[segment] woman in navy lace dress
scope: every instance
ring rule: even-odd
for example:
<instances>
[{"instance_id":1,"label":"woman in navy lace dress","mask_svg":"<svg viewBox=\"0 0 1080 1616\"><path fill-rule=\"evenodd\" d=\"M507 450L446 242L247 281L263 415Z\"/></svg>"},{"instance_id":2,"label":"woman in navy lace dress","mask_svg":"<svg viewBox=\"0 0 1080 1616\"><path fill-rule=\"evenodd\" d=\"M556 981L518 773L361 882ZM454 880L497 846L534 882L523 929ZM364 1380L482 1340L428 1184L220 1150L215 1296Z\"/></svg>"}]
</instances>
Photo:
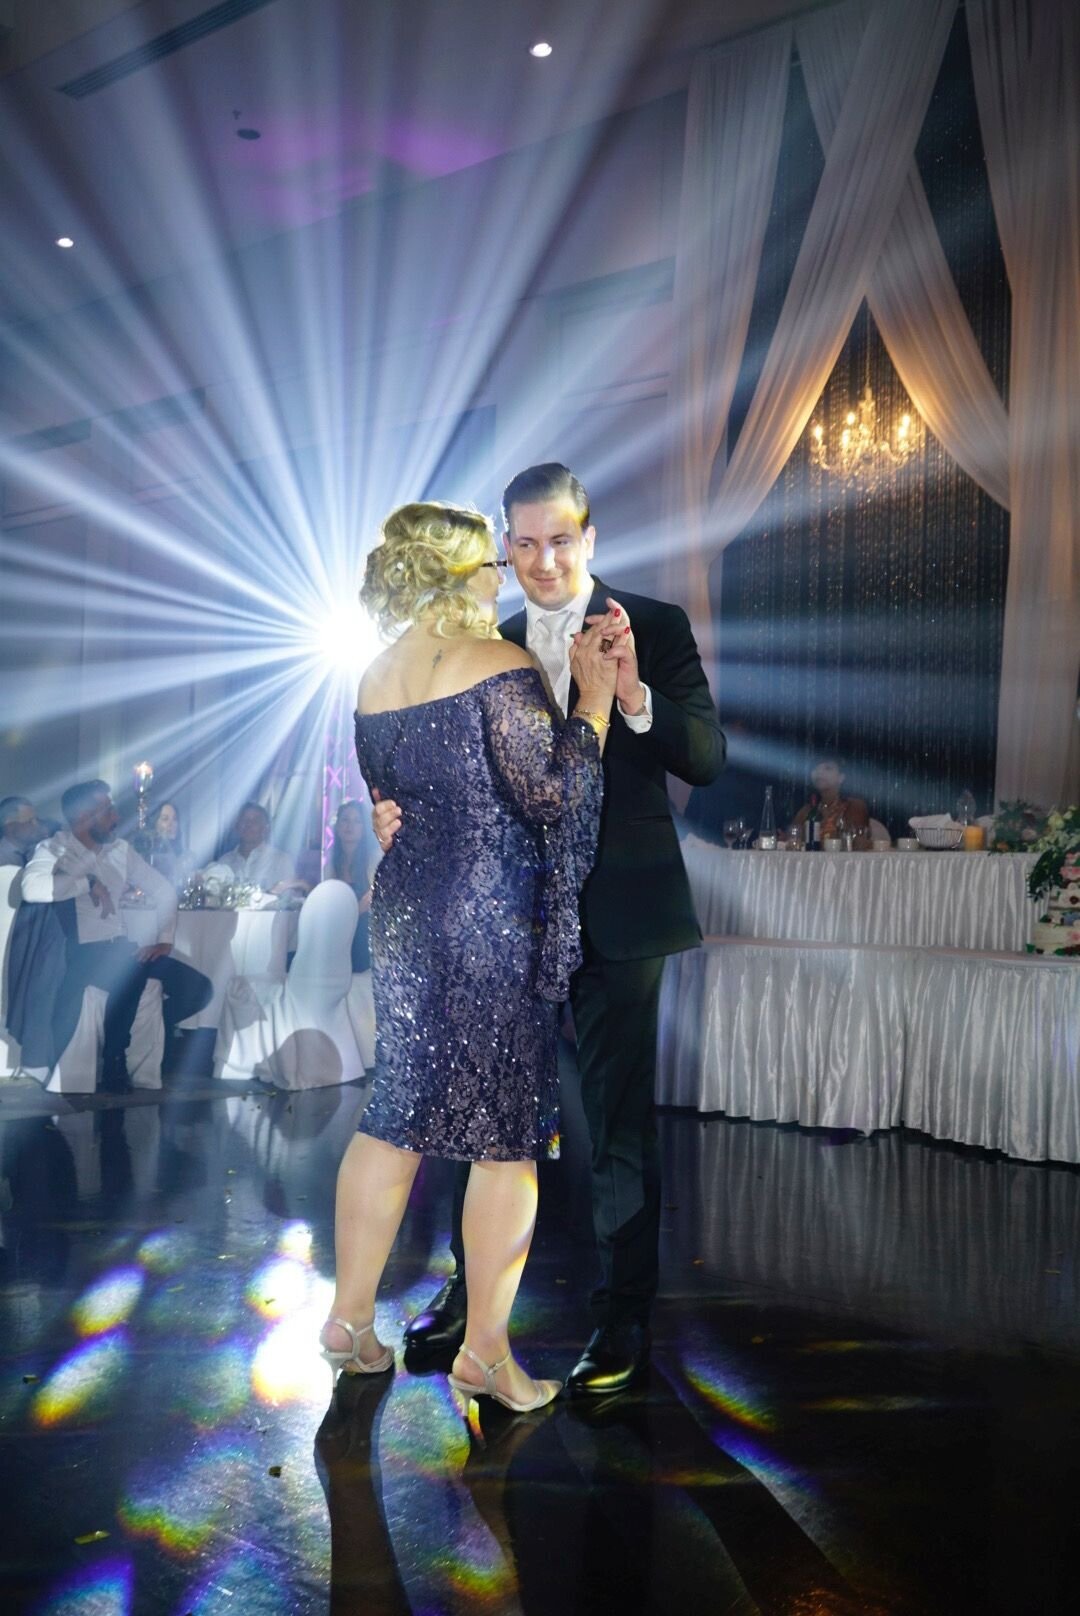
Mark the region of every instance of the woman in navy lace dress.
<instances>
[{"instance_id":1,"label":"woman in navy lace dress","mask_svg":"<svg viewBox=\"0 0 1080 1616\"><path fill-rule=\"evenodd\" d=\"M375 877L371 929L377 1033L376 1068L371 1102L339 1171L336 1226L337 1280L332 1316L322 1331L323 1352L334 1368L359 1373L387 1370L394 1360L373 1334L374 1295L423 1155L472 1161L464 1218L468 1304L467 1334L450 1379L457 1390L490 1394L518 1411L543 1406L559 1389L557 1381L533 1382L510 1354L507 1324L536 1219L536 1161L558 1155L557 1010L580 959L577 898L595 856L602 788L600 761L615 684L617 662L595 628L577 637L571 661L580 699L565 722L554 708L528 654L499 638L495 617L499 564L491 524L476 512L442 504L412 504L391 514L369 559L361 598L386 632L402 631L363 677L356 719L357 754L368 788L406 807L405 823Z\"/></svg>"}]
</instances>

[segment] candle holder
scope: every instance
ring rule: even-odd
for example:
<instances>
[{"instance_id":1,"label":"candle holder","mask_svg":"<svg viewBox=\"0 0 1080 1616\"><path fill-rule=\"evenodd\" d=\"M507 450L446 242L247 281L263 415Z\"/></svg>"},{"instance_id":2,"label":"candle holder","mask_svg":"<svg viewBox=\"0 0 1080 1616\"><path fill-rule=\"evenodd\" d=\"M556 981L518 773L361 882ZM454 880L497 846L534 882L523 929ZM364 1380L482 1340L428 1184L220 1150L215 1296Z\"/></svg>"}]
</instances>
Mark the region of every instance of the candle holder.
<instances>
[{"instance_id":1,"label":"candle holder","mask_svg":"<svg viewBox=\"0 0 1080 1616\"><path fill-rule=\"evenodd\" d=\"M137 808L137 826L140 833L146 833L149 804L149 793L154 777L153 766L145 760L135 765L133 771Z\"/></svg>"}]
</instances>

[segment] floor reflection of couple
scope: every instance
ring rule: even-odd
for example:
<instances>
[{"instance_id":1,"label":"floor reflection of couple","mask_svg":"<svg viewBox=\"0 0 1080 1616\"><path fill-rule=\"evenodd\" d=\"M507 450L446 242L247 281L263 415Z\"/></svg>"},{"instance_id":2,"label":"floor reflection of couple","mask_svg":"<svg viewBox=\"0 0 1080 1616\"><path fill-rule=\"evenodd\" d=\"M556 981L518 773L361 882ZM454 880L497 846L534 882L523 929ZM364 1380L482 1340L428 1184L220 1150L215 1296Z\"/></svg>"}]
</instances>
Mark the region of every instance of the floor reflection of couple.
<instances>
[{"instance_id":1,"label":"floor reflection of couple","mask_svg":"<svg viewBox=\"0 0 1080 1616\"><path fill-rule=\"evenodd\" d=\"M558 1154L557 1005L568 997L573 1007L583 1099L593 1150L593 1211L602 1278L594 1297L597 1329L569 1380L572 1392L611 1392L641 1377L648 1360L648 1318L657 1283L659 1180L652 1096L657 1001L663 957L699 941L666 793L667 770L692 783L712 779L723 762L723 740L687 620L681 610L637 596L614 598L589 572L595 536L583 487L563 466L546 465L519 474L504 494L508 555L526 595L526 610L495 628L500 559L491 524L473 511L433 504L405 506L390 517L368 562L362 598L394 641L369 668L358 695L357 751L377 808L379 842L388 850L376 878L371 927L378 1044L372 1101L340 1169L336 1223L337 1289L321 1342L328 1361L351 1375L387 1371L394 1357L374 1336L374 1296L423 1154L461 1162L453 1247L458 1269L426 1318L413 1322L407 1344L444 1351L460 1391L487 1394L517 1410L540 1408L559 1391L559 1381L533 1381L509 1352L509 1318L536 1219L536 1161Z\"/></svg>"}]
</instances>

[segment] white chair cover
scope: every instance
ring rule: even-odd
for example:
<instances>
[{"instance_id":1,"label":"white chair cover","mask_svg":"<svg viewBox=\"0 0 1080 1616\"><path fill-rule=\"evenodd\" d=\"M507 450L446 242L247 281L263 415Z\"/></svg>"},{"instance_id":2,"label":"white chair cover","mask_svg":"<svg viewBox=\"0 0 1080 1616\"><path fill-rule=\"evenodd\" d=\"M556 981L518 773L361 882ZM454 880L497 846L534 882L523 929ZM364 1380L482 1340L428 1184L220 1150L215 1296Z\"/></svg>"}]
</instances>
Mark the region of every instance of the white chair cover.
<instances>
[{"instance_id":1,"label":"white chair cover","mask_svg":"<svg viewBox=\"0 0 1080 1616\"><path fill-rule=\"evenodd\" d=\"M236 978L226 992L215 1052L215 1074L224 1079L243 1080L257 1077L289 1090L349 1083L361 1077L374 1058L374 1016L369 973L353 978L350 951L358 916L356 896L347 884L331 879L316 887L304 904L299 920L297 950L284 985Z\"/></svg>"}]
</instances>

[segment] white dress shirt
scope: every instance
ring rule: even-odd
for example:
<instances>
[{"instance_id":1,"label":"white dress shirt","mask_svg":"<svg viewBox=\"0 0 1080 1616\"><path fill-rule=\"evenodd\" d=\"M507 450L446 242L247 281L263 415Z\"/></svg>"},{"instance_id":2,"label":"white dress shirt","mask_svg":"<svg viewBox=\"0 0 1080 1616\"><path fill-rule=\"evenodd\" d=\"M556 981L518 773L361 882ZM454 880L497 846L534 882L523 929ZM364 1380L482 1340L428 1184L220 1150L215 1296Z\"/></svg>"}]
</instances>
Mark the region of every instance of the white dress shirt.
<instances>
[{"instance_id":1,"label":"white dress shirt","mask_svg":"<svg viewBox=\"0 0 1080 1616\"><path fill-rule=\"evenodd\" d=\"M294 861L286 852L268 843L261 843L246 856L242 855L238 845L226 853L220 861L231 869L239 881L253 884L268 892L280 883L291 880L295 873Z\"/></svg>"},{"instance_id":2,"label":"white dress shirt","mask_svg":"<svg viewBox=\"0 0 1080 1616\"><path fill-rule=\"evenodd\" d=\"M109 942L126 936L120 912L121 897L129 887L138 887L151 899L157 916L156 942L171 944L175 932L177 900L175 889L124 840L118 838L92 850L84 845L68 830L63 830L36 846L22 876L22 901L47 903L74 899L79 943ZM89 896L91 880L97 880L107 889L115 912L104 916Z\"/></svg>"},{"instance_id":3,"label":"white dress shirt","mask_svg":"<svg viewBox=\"0 0 1080 1616\"><path fill-rule=\"evenodd\" d=\"M568 709L571 674L569 655L572 636L582 629L594 588L591 576L586 588L565 607L555 610L546 609L526 599L526 647L541 664L553 700L565 716ZM619 714L634 733L646 733L652 726L652 701L649 687L643 684L645 710L637 715Z\"/></svg>"}]
</instances>

